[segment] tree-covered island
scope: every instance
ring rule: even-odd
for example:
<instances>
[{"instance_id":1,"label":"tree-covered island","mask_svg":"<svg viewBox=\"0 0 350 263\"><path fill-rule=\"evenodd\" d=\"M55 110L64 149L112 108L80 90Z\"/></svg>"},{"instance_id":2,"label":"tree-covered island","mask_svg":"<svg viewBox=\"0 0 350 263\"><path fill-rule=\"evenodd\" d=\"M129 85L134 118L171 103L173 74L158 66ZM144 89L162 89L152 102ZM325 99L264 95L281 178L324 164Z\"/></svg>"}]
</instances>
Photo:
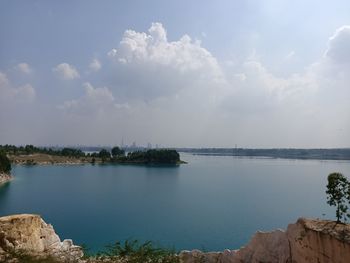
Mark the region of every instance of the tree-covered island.
<instances>
[{"instance_id":1,"label":"tree-covered island","mask_svg":"<svg viewBox=\"0 0 350 263\"><path fill-rule=\"evenodd\" d=\"M150 149L143 151L135 151L126 153L124 150L116 146L110 149L102 149L98 152L86 153L79 149L66 147L64 148L58 148L36 147L32 145L21 146L9 145L0 145L0 151L6 154L12 163L17 164L35 165L36 164L76 164L93 163L91 164L99 163L134 164L167 164L176 165L185 162L181 162L179 153L175 150L171 149Z\"/></svg>"}]
</instances>

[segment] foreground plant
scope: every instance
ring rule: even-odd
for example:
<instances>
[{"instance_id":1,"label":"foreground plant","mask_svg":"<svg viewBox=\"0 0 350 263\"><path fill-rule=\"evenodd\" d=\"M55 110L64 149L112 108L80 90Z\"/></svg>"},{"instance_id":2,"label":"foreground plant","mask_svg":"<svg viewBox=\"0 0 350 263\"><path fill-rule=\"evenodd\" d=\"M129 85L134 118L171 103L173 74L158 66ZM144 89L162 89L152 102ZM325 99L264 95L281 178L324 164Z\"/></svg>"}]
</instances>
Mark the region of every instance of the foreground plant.
<instances>
[{"instance_id":1,"label":"foreground plant","mask_svg":"<svg viewBox=\"0 0 350 263\"><path fill-rule=\"evenodd\" d=\"M98 254L95 258L104 262L116 262L139 263L155 262L160 263L176 263L180 262L179 258L176 254L174 250L171 250L154 246L154 244L150 241L144 242L146 243L141 243L137 240L127 240L123 242L125 243L117 242L112 245L107 246L107 250Z\"/></svg>"}]
</instances>

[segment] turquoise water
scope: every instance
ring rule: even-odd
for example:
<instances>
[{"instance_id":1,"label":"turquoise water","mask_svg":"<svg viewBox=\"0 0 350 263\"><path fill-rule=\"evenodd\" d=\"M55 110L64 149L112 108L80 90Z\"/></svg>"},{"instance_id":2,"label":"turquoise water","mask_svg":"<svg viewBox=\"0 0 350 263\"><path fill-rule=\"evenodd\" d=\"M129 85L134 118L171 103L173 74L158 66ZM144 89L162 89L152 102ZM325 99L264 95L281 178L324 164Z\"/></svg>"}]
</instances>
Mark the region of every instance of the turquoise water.
<instances>
[{"instance_id":1,"label":"turquoise water","mask_svg":"<svg viewBox=\"0 0 350 263\"><path fill-rule=\"evenodd\" d=\"M221 250L225 248L237 248L245 244L256 230L271 230L277 228L286 228L287 224L295 221L300 216L333 218L334 210L326 204L325 188L327 175L331 172L338 171L350 176L350 163L341 161L289 160L271 159L257 159L211 156L195 156L181 153L181 158L189 163L178 167L155 167L120 165L44 166L16 166L12 169L16 180L0 188L0 215L19 213L36 213L42 215L45 220L52 224L61 238L72 238L76 244L87 244L90 248L97 250L114 241L135 238L141 240L153 240L159 245L184 249L196 248L210 250Z\"/></svg>"}]
</instances>

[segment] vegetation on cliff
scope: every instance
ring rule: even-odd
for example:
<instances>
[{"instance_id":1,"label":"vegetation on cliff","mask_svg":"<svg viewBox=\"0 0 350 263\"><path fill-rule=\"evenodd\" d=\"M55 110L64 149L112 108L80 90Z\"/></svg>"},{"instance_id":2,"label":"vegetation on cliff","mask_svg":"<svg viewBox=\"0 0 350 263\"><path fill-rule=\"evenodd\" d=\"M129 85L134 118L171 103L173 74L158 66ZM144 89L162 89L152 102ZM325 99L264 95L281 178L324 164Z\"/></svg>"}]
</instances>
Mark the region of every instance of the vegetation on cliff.
<instances>
[{"instance_id":1,"label":"vegetation on cliff","mask_svg":"<svg viewBox=\"0 0 350 263\"><path fill-rule=\"evenodd\" d=\"M338 223L344 220L346 221L350 216L348 212L350 203L350 183L346 177L340 173L332 173L328 175L328 181L326 193L327 195L327 203L331 206L336 206L336 217Z\"/></svg>"},{"instance_id":2,"label":"vegetation on cliff","mask_svg":"<svg viewBox=\"0 0 350 263\"><path fill-rule=\"evenodd\" d=\"M11 165L10 161L4 152L0 151L0 173L4 173L9 174L11 170Z\"/></svg>"}]
</instances>

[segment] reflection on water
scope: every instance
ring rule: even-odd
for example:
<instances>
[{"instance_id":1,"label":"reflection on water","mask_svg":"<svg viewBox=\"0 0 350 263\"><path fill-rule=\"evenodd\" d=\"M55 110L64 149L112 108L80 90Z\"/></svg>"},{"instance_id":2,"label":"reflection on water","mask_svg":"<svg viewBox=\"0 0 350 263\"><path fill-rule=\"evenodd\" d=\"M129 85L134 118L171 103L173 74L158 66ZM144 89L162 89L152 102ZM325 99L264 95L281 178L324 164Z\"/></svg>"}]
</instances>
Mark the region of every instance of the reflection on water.
<instances>
[{"instance_id":1,"label":"reflection on water","mask_svg":"<svg viewBox=\"0 0 350 263\"><path fill-rule=\"evenodd\" d=\"M10 198L9 189L11 186L10 182L7 182L7 183L0 185L0 211L3 211L4 209L4 207L2 207L3 204L8 203L8 199ZM0 213L0 216L4 216L5 214Z\"/></svg>"}]
</instances>

